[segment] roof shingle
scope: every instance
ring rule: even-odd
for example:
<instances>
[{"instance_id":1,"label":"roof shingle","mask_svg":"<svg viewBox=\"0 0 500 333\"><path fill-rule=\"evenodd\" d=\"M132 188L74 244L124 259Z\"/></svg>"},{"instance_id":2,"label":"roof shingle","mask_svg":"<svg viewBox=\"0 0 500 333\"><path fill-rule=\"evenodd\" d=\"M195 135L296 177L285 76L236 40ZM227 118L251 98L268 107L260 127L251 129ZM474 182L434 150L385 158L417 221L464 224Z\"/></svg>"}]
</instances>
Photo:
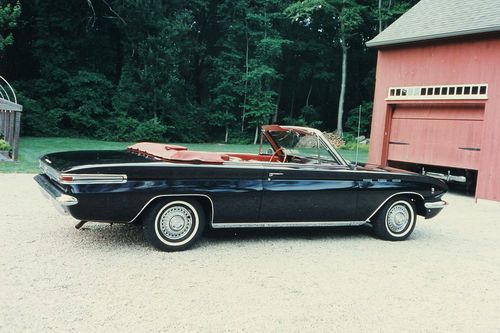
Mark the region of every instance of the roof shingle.
<instances>
[{"instance_id":1,"label":"roof shingle","mask_svg":"<svg viewBox=\"0 0 500 333\"><path fill-rule=\"evenodd\" d=\"M387 28L370 41L365 44L369 47L376 47L407 43L419 41L443 38L489 32L500 31L500 0L422 0L404 14Z\"/></svg>"}]
</instances>

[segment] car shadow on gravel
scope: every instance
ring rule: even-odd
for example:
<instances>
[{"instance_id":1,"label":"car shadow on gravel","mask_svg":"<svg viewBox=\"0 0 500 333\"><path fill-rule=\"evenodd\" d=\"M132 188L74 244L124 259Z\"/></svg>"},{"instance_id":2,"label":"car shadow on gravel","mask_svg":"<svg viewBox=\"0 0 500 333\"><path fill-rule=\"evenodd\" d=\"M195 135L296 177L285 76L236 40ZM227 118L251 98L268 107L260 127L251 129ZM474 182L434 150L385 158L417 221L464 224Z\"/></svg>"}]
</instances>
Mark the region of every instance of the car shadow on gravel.
<instances>
[{"instance_id":1,"label":"car shadow on gravel","mask_svg":"<svg viewBox=\"0 0 500 333\"><path fill-rule=\"evenodd\" d=\"M213 243L221 243L238 241L239 242L248 242L260 240L281 240L285 239L306 240L317 240L326 239L335 240L369 238L373 238L373 233L372 228L368 225L363 225L354 227L340 227L288 228L276 227L278 228L263 228L241 229L211 229L205 230L204 238Z\"/></svg>"},{"instance_id":2,"label":"car shadow on gravel","mask_svg":"<svg viewBox=\"0 0 500 333\"><path fill-rule=\"evenodd\" d=\"M122 224L94 223L91 222L86 224L80 230L73 229L70 233L73 238L78 238L80 242L91 244L99 244L99 246L104 246L112 248L115 247L131 246L144 247L149 247L145 239L144 239L141 226Z\"/></svg>"},{"instance_id":3,"label":"car shadow on gravel","mask_svg":"<svg viewBox=\"0 0 500 333\"><path fill-rule=\"evenodd\" d=\"M322 240L326 239L333 240L372 239L373 235L372 228L368 225L353 227L326 227L304 228L272 228L238 229L206 229L200 241L204 243L203 246L218 245L229 243L250 243L265 240ZM99 247L115 248L126 247L149 248L153 249L144 238L141 226L122 224L117 224L89 223L80 229L68 231L70 237L85 247L99 245Z\"/></svg>"}]
</instances>

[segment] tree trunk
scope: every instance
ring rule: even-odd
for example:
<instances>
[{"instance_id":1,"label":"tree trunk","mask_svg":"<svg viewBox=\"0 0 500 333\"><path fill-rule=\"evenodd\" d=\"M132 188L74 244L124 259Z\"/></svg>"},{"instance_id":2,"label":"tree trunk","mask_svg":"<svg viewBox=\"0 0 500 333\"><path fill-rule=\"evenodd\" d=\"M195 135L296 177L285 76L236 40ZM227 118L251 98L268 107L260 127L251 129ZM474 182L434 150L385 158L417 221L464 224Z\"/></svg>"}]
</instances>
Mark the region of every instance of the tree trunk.
<instances>
[{"instance_id":1,"label":"tree trunk","mask_svg":"<svg viewBox=\"0 0 500 333\"><path fill-rule=\"evenodd\" d=\"M294 113L294 109L295 95L295 91L294 89L292 96L291 105L290 109L289 118L293 118Z\"/></svg>"},{"instance_id":2,"label":"tree trunk","mask_svg":"<svg viewBox=\"0 0 500 333\"><path fill-rule=\"evenodd\" d=\"M245 64L245 76L244 93L243 110L242 114L241 127L241 132L245 131L244 130L246 113L247 94L248 82L249 62L249 40L247 22L246 25L246 29L247 29L245 33L246 39L246 43Z\"/></svg>"},{"instance_id":3,"label":"tree trunk","mask_svg":"<svg viewBox=\"0 0 500 333\"><path fill-rule=\"evenodd\" d=\"M282 86L283 81L281 79L280 81L278 91L278 96L277 100L274 114L272 120L272 121L275 125L277 122L279 110L279 106L281 98Z\"/></svg>"},{"instance_id":4,"label":"tree trunk","mask_svg":"<svg viewBox=\"0 0 500 333\"><path fill-rule=\"evenodd\" d=\"M378 3L378 17L379 29L379 33L383 32L382 31L382 0L379 0Z\"/></svg>"},{"instance_id":5,"label":"tree trunk","mask_svg":"<svg viewBox=\"0 0 500 333\"><path fill-rule=\"evenodd\" d=\"M342 51L342 66L341 87L338 108L337 129L337 133L341 136L343 136L343 124L344 102L346 86L347 66L348 47L344 38L343 37L341 41Z\"/></svg>"},{"instance_id":6,"label":"tree trunk","mask_svg":"<svg viewBox=\"0 0 500 333\"><path fill-rule=\"evenodd\" d=\"M259 129L259 127L261 126L257 125L255 131L254 141L253 144L257 144Z\"/></svg>"},{"instance_id":7,"label":"tree trunk","mask_svg":"<svg viewBox=\"0 0 500 333\"><path fill-rule=\"evenodd\" d=\"M311 81L307 96L306 101L306 106L309 106L309 102L313 86L313 85L312 81Z\"/></svg>"},{"instance_id":8,"label":"tree trunk","mask_svg":"<svg viewBox=\"0 0 500 333\"><path fill-rule=\"evenodd\" d=\"M389 13L392 5L392 0L389 0L387 8L387 10ZM386 27L387 29L387 25L384 21L382 29L383 31Z\"/></svg>"},{"instance_id":9,"label":"tree trunk","mask_svg":"<svg viewBox=\"0 0 500 333\"><path fill-rule=\"evenodd\" d=\"M227 124L225 127L225 138L224 142L227 144L228 143L229 131L229 127Z\"/></svg>"}]
</instances>

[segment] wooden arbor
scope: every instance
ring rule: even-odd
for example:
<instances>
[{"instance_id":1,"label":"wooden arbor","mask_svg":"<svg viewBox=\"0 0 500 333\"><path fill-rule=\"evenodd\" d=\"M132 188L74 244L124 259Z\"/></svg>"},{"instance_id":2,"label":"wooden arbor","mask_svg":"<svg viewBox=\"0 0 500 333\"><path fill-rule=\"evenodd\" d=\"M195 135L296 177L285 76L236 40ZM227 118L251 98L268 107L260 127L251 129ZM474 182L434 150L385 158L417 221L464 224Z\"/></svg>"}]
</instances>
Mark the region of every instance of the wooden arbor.
<instances>
[{"instance_id":1,"label":"wooden arbor","mask_svg":"<svg viewBox=\"0 0 500 333\"><path fill-rule=\"evenodd\" d=\"M4 139L11 147L11 151L8 157L0 155L0 161L7 159L8 160L17 160L19 147L20 125L21 119L22 105L17 103L17 98L14 91L8 82L0 75L0 139Z\"/></svg>"}]
</instances>

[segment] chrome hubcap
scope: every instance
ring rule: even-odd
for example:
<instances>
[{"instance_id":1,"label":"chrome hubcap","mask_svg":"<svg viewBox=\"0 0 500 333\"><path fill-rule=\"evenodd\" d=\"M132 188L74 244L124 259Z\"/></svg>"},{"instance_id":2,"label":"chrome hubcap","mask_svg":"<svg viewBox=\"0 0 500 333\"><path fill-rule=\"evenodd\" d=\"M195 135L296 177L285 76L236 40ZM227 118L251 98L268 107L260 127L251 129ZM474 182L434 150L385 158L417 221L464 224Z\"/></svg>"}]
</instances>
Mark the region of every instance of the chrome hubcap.
<instances>
[{"instance_id":1,"label":"chrome hubcap","mask_svg":"<svg viewBox=\"0 0 500 333\"><path fill-rule=\"evenodd\" d=\"M387 213L387 224L389 229L393 232L397 233L401 232L406 228L410 221L410 214L407 208L402 205L396 205L391 207Z\"/></svg>"},{"instance_id":2,"label":"chrome hubcap","mask_svg":"<svg viewBox=\"0 0 500 333\"><path fill-rule=\"evenodd\" d=\"M186 236L189 232L193 224L193 217L192 212L188 209L182 206L173 206L165 210L160 217L159 222L159 226L162 233L166 238L172 239L176 240Z\"/></svg>"}]
</instances>

